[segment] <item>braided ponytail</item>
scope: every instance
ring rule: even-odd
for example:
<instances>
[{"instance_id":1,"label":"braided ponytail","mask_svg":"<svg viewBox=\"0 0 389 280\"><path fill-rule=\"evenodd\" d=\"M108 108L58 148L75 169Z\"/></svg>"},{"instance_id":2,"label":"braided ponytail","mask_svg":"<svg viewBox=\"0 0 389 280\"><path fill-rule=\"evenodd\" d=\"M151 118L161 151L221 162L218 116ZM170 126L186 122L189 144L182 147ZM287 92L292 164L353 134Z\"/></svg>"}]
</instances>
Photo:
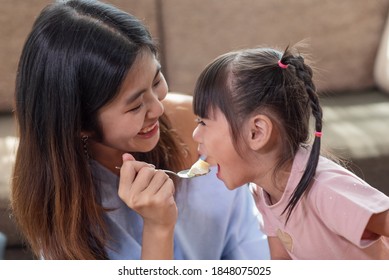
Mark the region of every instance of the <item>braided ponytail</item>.
<instances>
[{"instance_id":1,"label":"braided ponytail","mask_svg":"<svg viewBox=\"0 0 389 280\"><path fill-rule=\"evenodd\" d=\"M310 101L311 112L315 119L315 137L312 146L309 158L307 162L305 170L301 179L294 191L286 207L282 213L283 214L287 212L286 224L293 210L304 193L309 191L309 189L312 180L315 174L319 159L321 146L322 120L323 113L319 101L315 86L312 80L313 72L311 68L304 63L304 59L301 55L296 57L293 57L287 62L295 67L295 73L298 79L299 79L303 82ZM285 50L284 55L288 52Z\"/></svg>"}]
</instances>

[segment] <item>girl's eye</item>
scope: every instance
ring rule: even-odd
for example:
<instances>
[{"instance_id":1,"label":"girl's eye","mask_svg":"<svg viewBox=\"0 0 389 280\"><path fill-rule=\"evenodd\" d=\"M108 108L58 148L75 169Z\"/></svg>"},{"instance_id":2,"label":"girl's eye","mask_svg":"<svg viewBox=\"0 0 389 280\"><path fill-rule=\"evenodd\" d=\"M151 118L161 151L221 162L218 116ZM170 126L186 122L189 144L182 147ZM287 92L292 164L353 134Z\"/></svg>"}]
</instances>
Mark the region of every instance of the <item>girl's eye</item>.
<instances>
[{"instance_id":1,"label":"girl's eye","mask_svg":"<svg viewBox=\"0 0 389 280\"><path fill-rule=\"evenodd\" d=\"M200 118L196 118L195 121L199 124L203 126L205 126L206 125L204 121Z\"/></svg>"},{"instance_id":2,"label":"girl's eye","mask_svg":"<svg viewBox=\"0 0 389 280\"><path fill-rule=\"evenodd\" d=\"M159 85L161 81L161 79L157 80L153 85L155 87Z\"/></svg>"}]
</instances>

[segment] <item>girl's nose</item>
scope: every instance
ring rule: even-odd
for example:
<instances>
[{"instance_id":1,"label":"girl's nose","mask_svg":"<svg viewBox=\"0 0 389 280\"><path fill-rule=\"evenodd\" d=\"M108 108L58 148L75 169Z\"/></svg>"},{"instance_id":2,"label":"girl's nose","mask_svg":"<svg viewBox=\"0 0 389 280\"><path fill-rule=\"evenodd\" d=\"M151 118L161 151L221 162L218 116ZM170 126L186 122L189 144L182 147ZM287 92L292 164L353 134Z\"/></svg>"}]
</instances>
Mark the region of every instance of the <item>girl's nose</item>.
<instances>
[{"instance_id":1,"label":"girl's nose","mask_svg":"<svg viewBox=\"0 0 389 280\"><path fill-rule=\"evenodd\" d=\"M201 137L200 132L201 128L200 130L199 124L194 130L192 136L192 137L197 143L201 143Z\"/></svg>"}]
</instances>

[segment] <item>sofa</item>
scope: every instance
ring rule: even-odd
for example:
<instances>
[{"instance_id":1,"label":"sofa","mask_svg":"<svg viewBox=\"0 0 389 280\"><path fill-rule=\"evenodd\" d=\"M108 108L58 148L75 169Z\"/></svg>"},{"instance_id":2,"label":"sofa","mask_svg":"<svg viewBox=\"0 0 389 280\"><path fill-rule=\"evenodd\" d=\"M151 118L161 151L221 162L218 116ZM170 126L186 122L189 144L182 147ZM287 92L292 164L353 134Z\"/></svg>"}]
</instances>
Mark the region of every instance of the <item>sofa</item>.
<instances>
[{"instance_id":1,"label":"sofa","mask_svg":"<svg viewBox=\"0 0 389 280\"><path fill-rule=\"evenodd\" d=\"M307 46L305 50L314 63L315 70L314 79L321 97L324 113L323 146L325 150L346 160L347 167L376 188L389 195L389 81L387 50L389 0L346 0L342 1L302 0L291 1L275 0L109 0L105 1L117 6L135 15L144 21L159 44L162 69L168 82L170 91L192 94L196 78L209 61L226 51L255 46L270 46L282 49L303 40ZM50 0L3 0L0 6L0 40L5 43L0 45L0 136L0 230L7 238L5 259L29 259L33 257L13 221L9 206L10 180L17 138L15 123L12 116L14 83L17 64L23 43L37 14Z\"/></svg>"}]
</instances>

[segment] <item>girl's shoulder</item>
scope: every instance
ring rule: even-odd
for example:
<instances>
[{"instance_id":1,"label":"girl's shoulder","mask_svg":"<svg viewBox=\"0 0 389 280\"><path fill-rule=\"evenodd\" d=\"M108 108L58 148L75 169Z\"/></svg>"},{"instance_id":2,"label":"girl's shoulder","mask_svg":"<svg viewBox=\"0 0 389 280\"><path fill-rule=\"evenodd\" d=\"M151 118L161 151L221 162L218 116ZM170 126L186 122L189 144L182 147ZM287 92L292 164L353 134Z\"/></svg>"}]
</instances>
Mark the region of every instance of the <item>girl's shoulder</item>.
<instances>
[{"instance_id":1,"label":"girl's shoulder","mask_svg":"<svg viewBox=\"0 0 389 280\"><path fill-rule=\"evenodd\" d=\"M321 157L317 168L312 189L309 192L315 195L316 201L325 201L327 204L329 200L335 201L335 197L339 203L339 201L345 201L339 204L345 206L345 203L353 203L362 207L366 207L367 205L371 205L371 209L376 209L377 204L385 205L385 207L389 207L389 198L383 193L369 184L349 170L327 158Z\"/></svg>"}]
</instances>

